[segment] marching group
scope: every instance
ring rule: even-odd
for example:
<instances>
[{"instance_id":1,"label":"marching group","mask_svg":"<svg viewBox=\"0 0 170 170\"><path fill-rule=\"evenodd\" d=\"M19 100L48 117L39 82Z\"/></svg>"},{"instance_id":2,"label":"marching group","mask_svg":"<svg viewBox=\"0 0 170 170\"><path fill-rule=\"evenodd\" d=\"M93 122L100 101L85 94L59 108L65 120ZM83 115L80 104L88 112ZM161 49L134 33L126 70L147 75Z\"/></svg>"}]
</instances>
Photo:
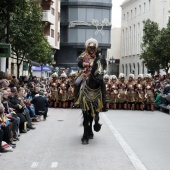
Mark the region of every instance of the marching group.
<instances>
[{"instance_id":1,"label":"marching group","mask_svg":"<svg viewBox=\"0 0 170 170\"><path fill-rule=\"evenodd\" d=\"M166 100L170 94L170 74L165 75L163 76L159 75L153 76L150 74L142 75L144 74L139 74L135 80L134 74L129 74L127 78L124 73L120 73L118 78L116 75L104 75L104 80L106 89L106 93L104 105L105 111L109 109L120 109L143 110L150 110L152 111L159 108L160 105L169 105L168 101ZM51 107L60 108L74 108L79 106L74 105L74 101L76 101L74 93L75 89L76 91L74 84L77 76L77 72L71 72L69 76L63 73L59 77L56 72L52 76L50 87L51 94L49 98L49 102Z\"/></svg>"},{"instance_id":2,"label":"marching group","mask_svg":"<svg viewBox=\"0 0 170 170\"><path fill-rule=\"evenodd\" d=\"M169 74L166 76L157 75L155 76L151 76L151 74L147 74L144 76L143 74L139 74L136 80L134 74L129 74L128 78L126 79L124 74L120 73L118 78L114 75L110 76L106 75L104 76L104 80L106 84L106 108L109 109L121 109L142 110L150 110L152 111L159 108L162 104L165 105L169 104L167 100L166 100L170 93L170 84L169 86L170 79Z\"/></svg>"}]
</instances>

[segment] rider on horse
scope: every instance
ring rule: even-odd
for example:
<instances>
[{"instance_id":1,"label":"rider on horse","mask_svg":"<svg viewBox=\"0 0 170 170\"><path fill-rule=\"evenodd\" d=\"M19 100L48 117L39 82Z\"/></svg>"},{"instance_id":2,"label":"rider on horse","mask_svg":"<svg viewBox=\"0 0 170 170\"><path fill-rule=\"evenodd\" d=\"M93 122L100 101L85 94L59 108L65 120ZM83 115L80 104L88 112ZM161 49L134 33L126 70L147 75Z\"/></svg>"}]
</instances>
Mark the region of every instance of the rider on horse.
<instances>
[{"instance_id":1,"label":"rider on horse","mask_svg":"<svg viewBox=\"0 0 170 170\"><path fill-rule=\"evenodd\" d=\"M97 54L98 56L98 41L96 39L92 38L91 38L87 40L85 44L85 50L78 58L79 75L78 76L75 82L75 87L74 92L76 101L78 98L80 89L81 89L85 86L86 82L86 78L87 79L89 75L94 61L96 57ZM101 88L102 93L102 97L103 105L104 106L103 111L106 111L105 102L105 92L106 94L105 84L103 80L102 90Z\"/></svg>"}]
</instances>

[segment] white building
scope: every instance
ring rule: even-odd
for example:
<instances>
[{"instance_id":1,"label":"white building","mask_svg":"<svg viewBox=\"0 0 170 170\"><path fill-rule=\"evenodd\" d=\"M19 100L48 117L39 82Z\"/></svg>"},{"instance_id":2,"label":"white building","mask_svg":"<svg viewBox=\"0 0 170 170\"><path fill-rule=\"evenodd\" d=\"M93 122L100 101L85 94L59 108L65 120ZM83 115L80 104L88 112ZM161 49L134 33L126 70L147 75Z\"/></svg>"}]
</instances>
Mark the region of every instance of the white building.
<instances>
[{"instance_id":1,"label":"white building","mask_svg":"<svg viewBox=\"0 0 170 170\"><path fill-rule=\"evenodd\" d=\"M143 21L149 19L152 21L156 22L159 24L160 30L162 27L166 27L168 20L170 16L170 0L126 0L121 4L122 10L122 17L121 38L121 54L120 65L120 69L119 71L124 73L127 76L133 69L136 77L139 74L145 74L147 73L147 69L143 64L139 57L141 51L141 47L140 46L142 41L143 33Z\"/></svg>"},{"instance_id":2,"label":"white building","mask_svg":"<svg viewBox=\"0 0 170 170\"><path fill-rule=\"evenodd\" d=\"M116 61L120 61L121 53L120 53L121 37L121 28L112 28L111 31L111 49L108 49L107 52L107 60L108 64L107 69L107 74L112 75L113 75L113 74L118 76L119 72L119 63L116 63Z\"/></svg>"}]
</instances>

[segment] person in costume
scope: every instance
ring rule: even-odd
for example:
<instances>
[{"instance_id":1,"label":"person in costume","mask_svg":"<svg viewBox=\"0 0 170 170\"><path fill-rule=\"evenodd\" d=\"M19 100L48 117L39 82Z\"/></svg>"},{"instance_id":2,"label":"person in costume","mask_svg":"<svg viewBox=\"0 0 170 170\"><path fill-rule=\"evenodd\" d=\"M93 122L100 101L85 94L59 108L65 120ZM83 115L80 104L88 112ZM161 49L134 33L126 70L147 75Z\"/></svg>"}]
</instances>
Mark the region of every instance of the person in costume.
<instances>
[{"instance_id":1,"label":"person in costume","mask_svg":"<svg viewBox=\"0 0 170 170\"><path fill-rule=\"evenodd\" d=\"M79 73L77 79L75 81L74 88L75 86L74 90L75 102L78 99L79 95L79 91L84 87L86 83L86 79L87 79L90 73L91 69L93 65L93 63L96 57L97 56L99 55L98 48L98 41L92 37L85 42L85 51L79 55L78 60ZM102 94L102 98L103 104L104 106L103 111L106 111L106 107L105 100L106 90L104 80L102 84L102 90L101 88Z\"/></svg>"},{"instance_id":2,"label":"person in costume","mask_svg":"<svg viewBox=\"0 0 170 170\"><path fill-rule=\"evenodd\" d=\"M65 108L69 107L68 106L68 97L67 93L68 87L67 76L65 72L63 70L63 72L60 76L60 80L61 78L59 88L58 87L59 92L60 104L59 103L60 107Z\"/></svg>"},{"instance_id":3,"label":"person in costume","mask_svg":"<svg viewBox=\"0 0 170 170\"><path fill-rule=\"evenodd\" d=\"M52 80L51 80L49 85L50 87L50 94L51 92L49 99L51 108L53 106L56 108L59 101L58 100L59 96L58 98L58 88L59 84L58 75L56 72L52 74Z\"/></svg>"},{"instance_id":4,"label":"person in costume","mask_svg":"<svg viewBox=\"0 0 170 170\"><path fill-rule=\"evenodd\" d=\"M136 87L135 92L136 90L136 109L139 110L144 110L145 97L144 84L144 78L143 74L139 74L136 82Z\"/></svg>"},{"instance_id":5,"label":"person in costume","mask_svg":"<svg viewBox=\"0 0 170 170\"><path fill-rule=\"evenodd\" d=\"M117 109L118 97L118 89L117 76L116 75L112 75L110 81L111 88L110 101L110 105L111 109Z\"/></svg>"},{"instance_id":6,"label":"person in costume","mask_svg":"<svg viewBox=\"0 0 170 170\"><path fill-rule=\"evenodd\" d=\"M133 78L135 78L134 74L129 74L129 77L127 83L127 93L128 105L128 109L130 109L134 110L135 108L135 100L136 96L135 98L136 93L135 92L136 86L135 79Z\"/></svg>"},{"instance_id":7,"label":"person in costume","mask_svg":"<svg viewBox=\"0 0 170 170\"><path fill-rule=\"evenodd\" d=\"M76 73L77 72L71 71L70 75L69 73L68 86L68 99L69 107L72 108L73 108L74 104L74 85Z\"/></svg>"},{"instance_id":8,"label":"person in costume","mask_svg":"<svg viewBox=\"0 0 170 170\"><path fill-rule=\"evenodd\" d=\"M106 90L106 109L109 109L110 107L110 102L111 92L111 88L110 79L109 75L106 74L104 77L105 86Z\"/></svg>"},{"instance_id":9,"label":"person in costume","mask_svg":"<svg viewBox=\"0 0 170 170\"><path fill-rule=\"evenodd\" d=\"M146 80L144 85L145 87L145 92L146 104L147 110L149 110L153 111L154 109L154 99L155 101L154 94L154 83L153 83L151 74L146 74Z\"/></svg>"},{"instance_id":10,"label":"person in costume","mask_svg":"<svg viewBox=\"0 0 170 170\"><path fill-rule=\"evenodd\" d=\"M127 80L125 78L125 74L121 73L119 74L118 87L118 108L121 109L127 109Z\"/></svg>"}]
</instances>

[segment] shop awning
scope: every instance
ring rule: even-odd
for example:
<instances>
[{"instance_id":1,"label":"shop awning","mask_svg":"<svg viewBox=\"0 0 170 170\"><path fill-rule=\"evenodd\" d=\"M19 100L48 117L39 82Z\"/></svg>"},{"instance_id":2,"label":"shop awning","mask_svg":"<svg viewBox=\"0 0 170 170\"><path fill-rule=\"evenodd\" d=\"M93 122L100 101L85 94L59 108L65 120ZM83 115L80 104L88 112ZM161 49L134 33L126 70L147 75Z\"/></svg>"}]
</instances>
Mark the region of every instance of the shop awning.
<instances>
[{"instance_id":1,"label":"shop awning","mask_svg":"<svg viewBox=\"0 0 170 170\"><path fill-rule=\"evenodd\" d=\"M33 66L37 66L37 67L41 65L40 63L30 60L30 64Z\"/></svg>"}]
</instances>

